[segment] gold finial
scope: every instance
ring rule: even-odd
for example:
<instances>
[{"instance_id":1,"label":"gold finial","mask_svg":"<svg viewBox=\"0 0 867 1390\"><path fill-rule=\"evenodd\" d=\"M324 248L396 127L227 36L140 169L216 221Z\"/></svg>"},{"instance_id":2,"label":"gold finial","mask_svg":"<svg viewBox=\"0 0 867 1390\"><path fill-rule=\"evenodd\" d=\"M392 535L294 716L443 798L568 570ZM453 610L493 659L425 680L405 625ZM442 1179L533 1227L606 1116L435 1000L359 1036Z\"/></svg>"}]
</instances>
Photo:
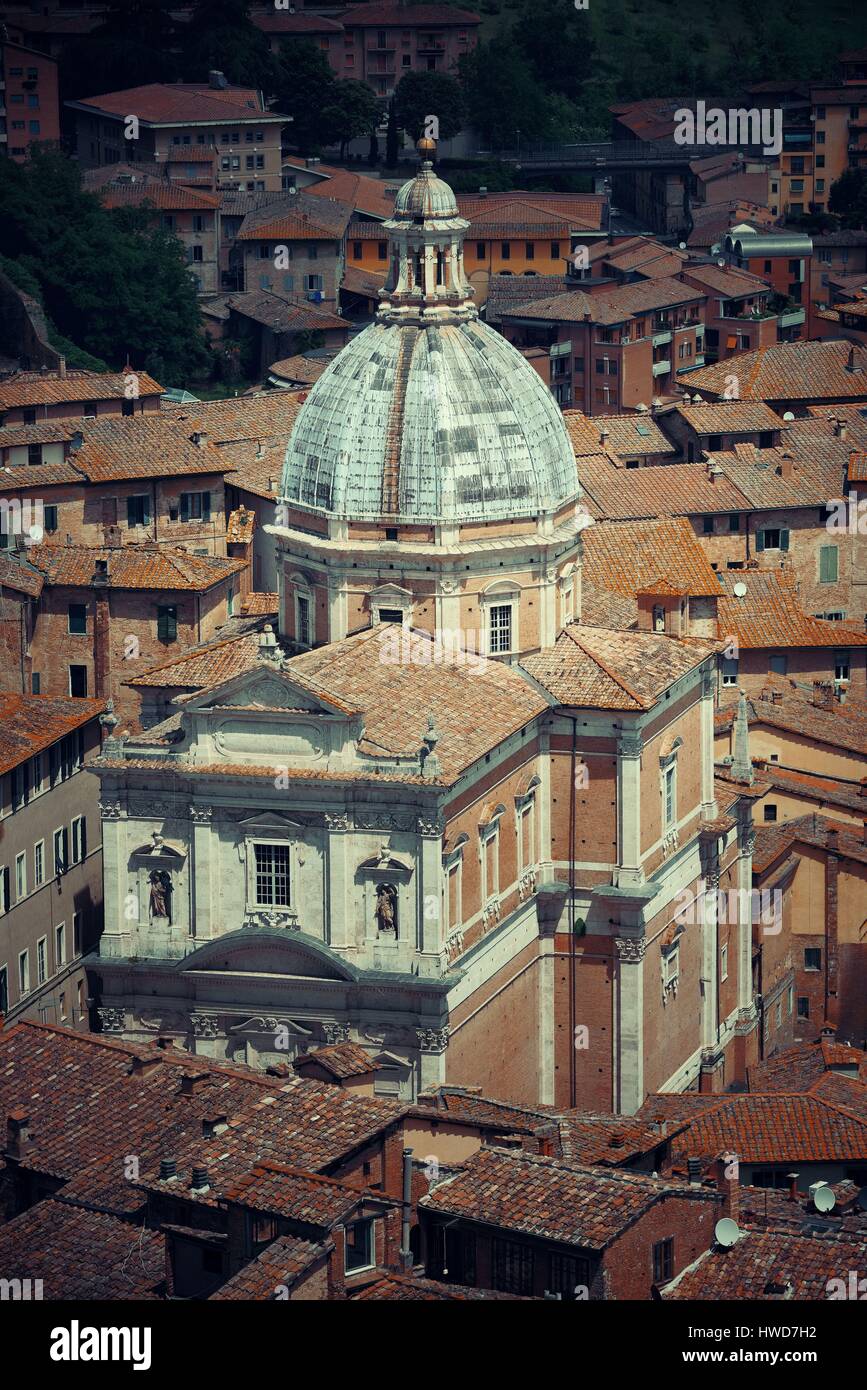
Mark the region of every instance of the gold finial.
<instances>
[{"instance_id":1,"label":"gold finial","mask_svg":"<svg viewBox=\"0 0 867 1390\"><path fill-rule=\"evenodd\" d=\"M432 161L436 151L436 142L430 137L424 136L418 140L416 147L419 154L423 160L427 159Z\"/></svg>"}]
</instances>

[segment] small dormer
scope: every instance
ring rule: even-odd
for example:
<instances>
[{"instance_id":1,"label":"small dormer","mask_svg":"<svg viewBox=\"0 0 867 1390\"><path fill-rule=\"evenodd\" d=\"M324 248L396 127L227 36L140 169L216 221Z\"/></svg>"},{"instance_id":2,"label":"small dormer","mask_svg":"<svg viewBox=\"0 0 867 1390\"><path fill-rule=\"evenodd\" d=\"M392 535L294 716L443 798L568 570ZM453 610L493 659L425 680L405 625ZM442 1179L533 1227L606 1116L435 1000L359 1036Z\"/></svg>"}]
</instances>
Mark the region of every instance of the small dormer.
<instances>
[{"instance_id":1,"label":"small dormer","mask_svg":"<svg viewBox=\"0 0 867 1390\"><path fill-rule=\"evenodd\" d=\"M688 630L689 600L688 590L661 577L637 592L638 610L638 628L642 631L677 637L685 636Z\"/></svg>"}]
</instances>

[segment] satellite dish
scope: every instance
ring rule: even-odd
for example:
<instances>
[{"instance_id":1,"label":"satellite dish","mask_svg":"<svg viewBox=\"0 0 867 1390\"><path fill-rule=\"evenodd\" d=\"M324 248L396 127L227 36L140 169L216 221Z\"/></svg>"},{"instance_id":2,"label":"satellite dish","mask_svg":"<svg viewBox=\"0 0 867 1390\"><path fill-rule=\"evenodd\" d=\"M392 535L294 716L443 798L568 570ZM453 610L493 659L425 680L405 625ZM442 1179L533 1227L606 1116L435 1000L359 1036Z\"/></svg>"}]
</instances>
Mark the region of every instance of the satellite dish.
<instances>
[{"instance_id":1,"label":"satellite dish","mask_svg":"<svg viewBox=\"0 0 867 1390\"><path fill-rule=\"evenodd\" d=\"M717 1222L714 1233L716 1243L724 1249L731 1248L739 1238L740 1234L739 1227L733 1219L726 1217Z\"/></svg>"},{"instance_id":2,"label":"satellite dish","mask_svg":"<svg viewBox=\"0 0 867 1390\"><path fill-rule=\"evenodd\" d=\"M792 411L786 411L783 416L783 420L787 422L794 421L795 417Z\"/></svg>"},{"instance_id":3,"label":"satellite dish","mask_svg":"<svg viewBox=\"0 0 867 1390\"><path fill-rule=\"evenodd\" d=\"M748 591L746 584L742 581L738 581L735 585L733 590L735 597L742 598L746 596Z\"/></svg>"},{"instance_id":4,"label":"satellite dish","mask_svg":"<svg viewBox=\"0 0 867 1390\"><path fill-rule=\"evenodd\" d=\"M682 241L680 242L679 243L679 249L682 251L687 250L686 243Z\"/></svg>"},{"instance_id":5,"label":"satellite dish","mask_svg":"<svg viewBox=\"0 0 867 1390\"><path fill-rule=\"evenodd\" d=\"M723 258L719 258L717 263L720 268L724 268L726 263Z\"/></svg>"},{"instance_id":6,"label":"satellite dish","mask_svg":"<svg viewBox=\"0 0 867 1390\"><path fill-rule=\"evenodd\" d=\"M718 242L711 247L711 255L718 255L721 250L721 246Z\"/></svg>"},{"instance_id":7,"label":"satellite dish","mask_svg":"<svg viewBox=\"0 0 867 1390\"><path fill-rule=\"evenodd\" d=\"M822 1213L829 1212L836 1206L836 1198L834 1193L829 1186L825 1185L816 1189L813 1195L814 1205L818 1211Z\"/></svg>"}]
</instances>

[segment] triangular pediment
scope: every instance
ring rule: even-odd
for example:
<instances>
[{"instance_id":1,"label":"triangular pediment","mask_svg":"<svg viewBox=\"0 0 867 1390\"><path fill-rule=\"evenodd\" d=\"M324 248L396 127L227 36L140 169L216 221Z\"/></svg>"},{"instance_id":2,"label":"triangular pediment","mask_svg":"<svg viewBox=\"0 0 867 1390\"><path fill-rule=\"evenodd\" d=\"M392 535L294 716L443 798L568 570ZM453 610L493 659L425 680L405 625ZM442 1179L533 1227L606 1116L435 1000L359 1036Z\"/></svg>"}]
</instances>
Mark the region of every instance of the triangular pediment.
<instances>
[{"instance_id":1,"label":"triangular pediment","mask_svg":"<svg viewBox=\"0 0 867 1390\"><path fill-rule=\"evenodd\" d=\"M242 673L185 701L183 705L185 711L205 711L229 708L299 711L332 719L352 717L358 712L331 695L314 680L263 662L262 666Z\"/></svg>"}]
</instances>

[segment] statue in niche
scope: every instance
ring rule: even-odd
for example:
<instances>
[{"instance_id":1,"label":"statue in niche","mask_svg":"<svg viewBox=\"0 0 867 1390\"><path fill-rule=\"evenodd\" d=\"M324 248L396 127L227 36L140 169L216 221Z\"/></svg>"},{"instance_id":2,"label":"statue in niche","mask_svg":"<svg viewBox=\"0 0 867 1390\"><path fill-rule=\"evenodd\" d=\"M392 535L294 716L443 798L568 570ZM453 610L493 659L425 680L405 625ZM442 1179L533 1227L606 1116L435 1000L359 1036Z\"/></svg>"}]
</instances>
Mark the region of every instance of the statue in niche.
<instances>
[{"instance_id":1,"label":"statue in niche","mask_svg":"<svg viewBox=\"0 0 867 1390\"><path fill-rule=\"evenodd\" d=\"M172 887L170 875L166 870L155 869L150 872L148 880L150 885L149 911L151 919L156 918L166 918L171 924L171 901Z\"/></svg>"},{"instance_id":2,"label":"statue in niche","mask_svg":"<svg viewBox=\"0 0 867 1390\"><path fill-rule=\"evenodd\" d=\"M397 932L397 893L395 887L390 884L381 883L377 885L377 893L375 914L380 932L396 936Z\"/></svg>"}]
</instances>

